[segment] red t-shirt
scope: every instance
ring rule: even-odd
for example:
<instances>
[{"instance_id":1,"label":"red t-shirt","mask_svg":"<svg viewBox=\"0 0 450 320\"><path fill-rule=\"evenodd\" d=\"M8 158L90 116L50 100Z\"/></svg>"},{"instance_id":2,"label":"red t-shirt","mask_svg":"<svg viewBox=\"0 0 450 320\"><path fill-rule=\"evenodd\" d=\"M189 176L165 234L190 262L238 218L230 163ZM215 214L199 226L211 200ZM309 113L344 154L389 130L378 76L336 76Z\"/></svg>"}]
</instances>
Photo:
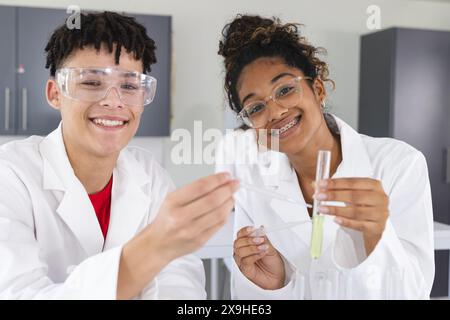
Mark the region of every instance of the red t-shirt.
<instances>
[{"instance_id":1,"label":"red t-shirt","mask_svg":"<svg viewBox=\"0 0 450 320\"><path fill-rule=\"evenodd\" d=\"M104 189L98 192L93 194L89 194L89 197L94 208L105 240L107 235L110 218L111 199L112 185L113 179L112 175L110 180Z\"/></svg>"}]
</instances>

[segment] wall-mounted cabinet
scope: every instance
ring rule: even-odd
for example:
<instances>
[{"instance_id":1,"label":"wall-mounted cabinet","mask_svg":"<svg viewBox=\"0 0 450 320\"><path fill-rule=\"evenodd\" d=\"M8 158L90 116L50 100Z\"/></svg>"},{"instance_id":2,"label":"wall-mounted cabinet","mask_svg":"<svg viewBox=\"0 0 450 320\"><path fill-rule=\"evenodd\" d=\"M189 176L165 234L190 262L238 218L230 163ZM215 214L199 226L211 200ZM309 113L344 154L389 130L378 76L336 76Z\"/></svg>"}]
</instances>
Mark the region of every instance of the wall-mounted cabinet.
<instances>
[{"instance_id":1,"label":"wall-mounted cabinet","mask_svg":"<svg viewBox=\"0 0 450 320\"><path fill-rule=\"evenodd\" d=\"M52 32L59 26L63 24L69 15L65 10L59 9L16 7L0 6L0 38L2 42L0 50L0 135L46 135L57 127L60 120L59 112L49 106L45 97L45 85L50 73L45 67L45 59L44 48ZM159 81L155 99L152 104L146 107L142 117L138 136L166 136L170 134L171 33L171 16L138 15L136 19L147 27L148 34L154 39L157 45L157 64L152 67L151 75Z\"/></svg>"}]
</instances>

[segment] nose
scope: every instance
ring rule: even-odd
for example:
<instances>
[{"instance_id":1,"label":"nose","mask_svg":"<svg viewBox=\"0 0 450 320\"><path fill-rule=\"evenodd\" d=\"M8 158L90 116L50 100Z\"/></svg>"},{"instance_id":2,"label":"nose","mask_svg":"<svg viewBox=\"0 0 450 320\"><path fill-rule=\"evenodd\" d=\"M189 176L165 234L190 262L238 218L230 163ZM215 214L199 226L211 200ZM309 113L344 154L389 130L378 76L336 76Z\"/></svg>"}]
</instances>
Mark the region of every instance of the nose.
<instances>
[{"instance_id":1,"label":"nose","mask_svg":"<svg viewBox=\"0 0 450 320\"><path fill-rule=\"evenodd\" d=\"M115 87L111 87L106 91L105 95L101 101L99 102L102 106L112 108L123 108L124 106L122 101L121 100L119 90Z\"/></svg>"},{"instance_id":2,"label":"nose","mask_svg":"<svg viewBox=\"0 0 450 320\"><path fill-rule=\"evenodd\" d=\"M270 122L274 120L279 119L287 112L288 112L288 108L286 108L277 103L272 99L271 100L267 102L267 107L269 111L269 117L268 122Z\"/></svg>"}]
</instances>

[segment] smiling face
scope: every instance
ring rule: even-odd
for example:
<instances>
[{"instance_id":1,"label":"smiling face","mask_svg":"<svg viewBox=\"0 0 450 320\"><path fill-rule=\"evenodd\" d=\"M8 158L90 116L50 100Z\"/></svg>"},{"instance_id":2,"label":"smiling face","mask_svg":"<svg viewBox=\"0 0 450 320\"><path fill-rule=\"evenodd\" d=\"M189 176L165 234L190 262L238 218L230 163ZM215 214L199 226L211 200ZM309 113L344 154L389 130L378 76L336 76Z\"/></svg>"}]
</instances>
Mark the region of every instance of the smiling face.
<instances>
[{"instance_id":1,"label":"smiling face","mask_svg":"<svg viewBox=\"0 0 450 320\"><path fill-rule=\"evenodd\" d=\"M272 129L279 129L279 151L288 154L296 154L301 152L304 148L320 138L322 128L326 127L321 108L321 101L325 98L325 93L323 85L318 79L313 82L314 91L311 87L308 80L301 80L298 84L300 87L301 94L296 93L298 101L292 107L288 108L283 107L271 100L268 101L267 107L270 112L267 123L263 126L255 129L258 135L261 129L266 129L270 137ZM272 94L275 88L279 88L282 85L291 82L297 77L304 77L302 71L293 67L287 66L281 58L270 58L264 57L253 61L245 67L239 77L237 85L237 90L241 104L246 106L254 101L260 100L264 100Z\"/></svg>"},{"instance_id":2,"label":"smiling face","mask_svg":"<svg viewBox=\"0 0 450 320\"><path fill-rule=\"evenodd\" d=\"M144 107L128 106L121 101L117 90L113 87L104 98L96 102L79 101L64 95L53 78L47 82L47 98L50 104L61 112L64 141L67 147L80 154L88 154L97 157L103 157L116 156L128 143L136 133ZM92 47L84 47L73 52L64 63L63 67L82 68L118 68L142 73L143 69L142 61L134 59L132 55L122 49L119 64L115 65L114 50L111 54L103 46L99 52Z\"/></svg>"}]
</instances>

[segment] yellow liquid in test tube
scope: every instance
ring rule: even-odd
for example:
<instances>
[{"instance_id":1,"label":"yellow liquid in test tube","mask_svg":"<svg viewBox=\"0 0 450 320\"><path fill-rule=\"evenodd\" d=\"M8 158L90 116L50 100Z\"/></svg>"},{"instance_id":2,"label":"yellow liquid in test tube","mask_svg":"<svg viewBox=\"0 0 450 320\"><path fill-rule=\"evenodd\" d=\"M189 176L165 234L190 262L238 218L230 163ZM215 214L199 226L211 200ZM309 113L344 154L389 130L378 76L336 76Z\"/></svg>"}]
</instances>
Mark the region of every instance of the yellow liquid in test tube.
<instances>
[{"instance_id":1,"label":"yellow liquid in test tube","mask_svg":"<svg viewBox=\"0 0 450 320\"><path fill-rule=\"evenodd\" d=\"M313 206L312 223L312 229L310 249L311 258L316 259L320 258L322 251L323 234L324 216L323 216L317 212L318 207L320 206L322 201L314 200ZM316 193L318 190L318 182L323 179L328 179L329 177L331 155L331 151L320 150L318 154L316 170Z\"/></svg>"},{"instance_id":2,"label":"yellow liquid in test tube","mask_svg":"<svg viewBox=\"0 0 450 320\"><path fill-rule=\"evenodd\" d=\"M313 217L312 226L313 227L312 232L312 236L310 249L310 253L312 258L317 259L321 256L322 247L323 233L323 227L324 217L319 214Z\"/></svg>"}]
</instances>

